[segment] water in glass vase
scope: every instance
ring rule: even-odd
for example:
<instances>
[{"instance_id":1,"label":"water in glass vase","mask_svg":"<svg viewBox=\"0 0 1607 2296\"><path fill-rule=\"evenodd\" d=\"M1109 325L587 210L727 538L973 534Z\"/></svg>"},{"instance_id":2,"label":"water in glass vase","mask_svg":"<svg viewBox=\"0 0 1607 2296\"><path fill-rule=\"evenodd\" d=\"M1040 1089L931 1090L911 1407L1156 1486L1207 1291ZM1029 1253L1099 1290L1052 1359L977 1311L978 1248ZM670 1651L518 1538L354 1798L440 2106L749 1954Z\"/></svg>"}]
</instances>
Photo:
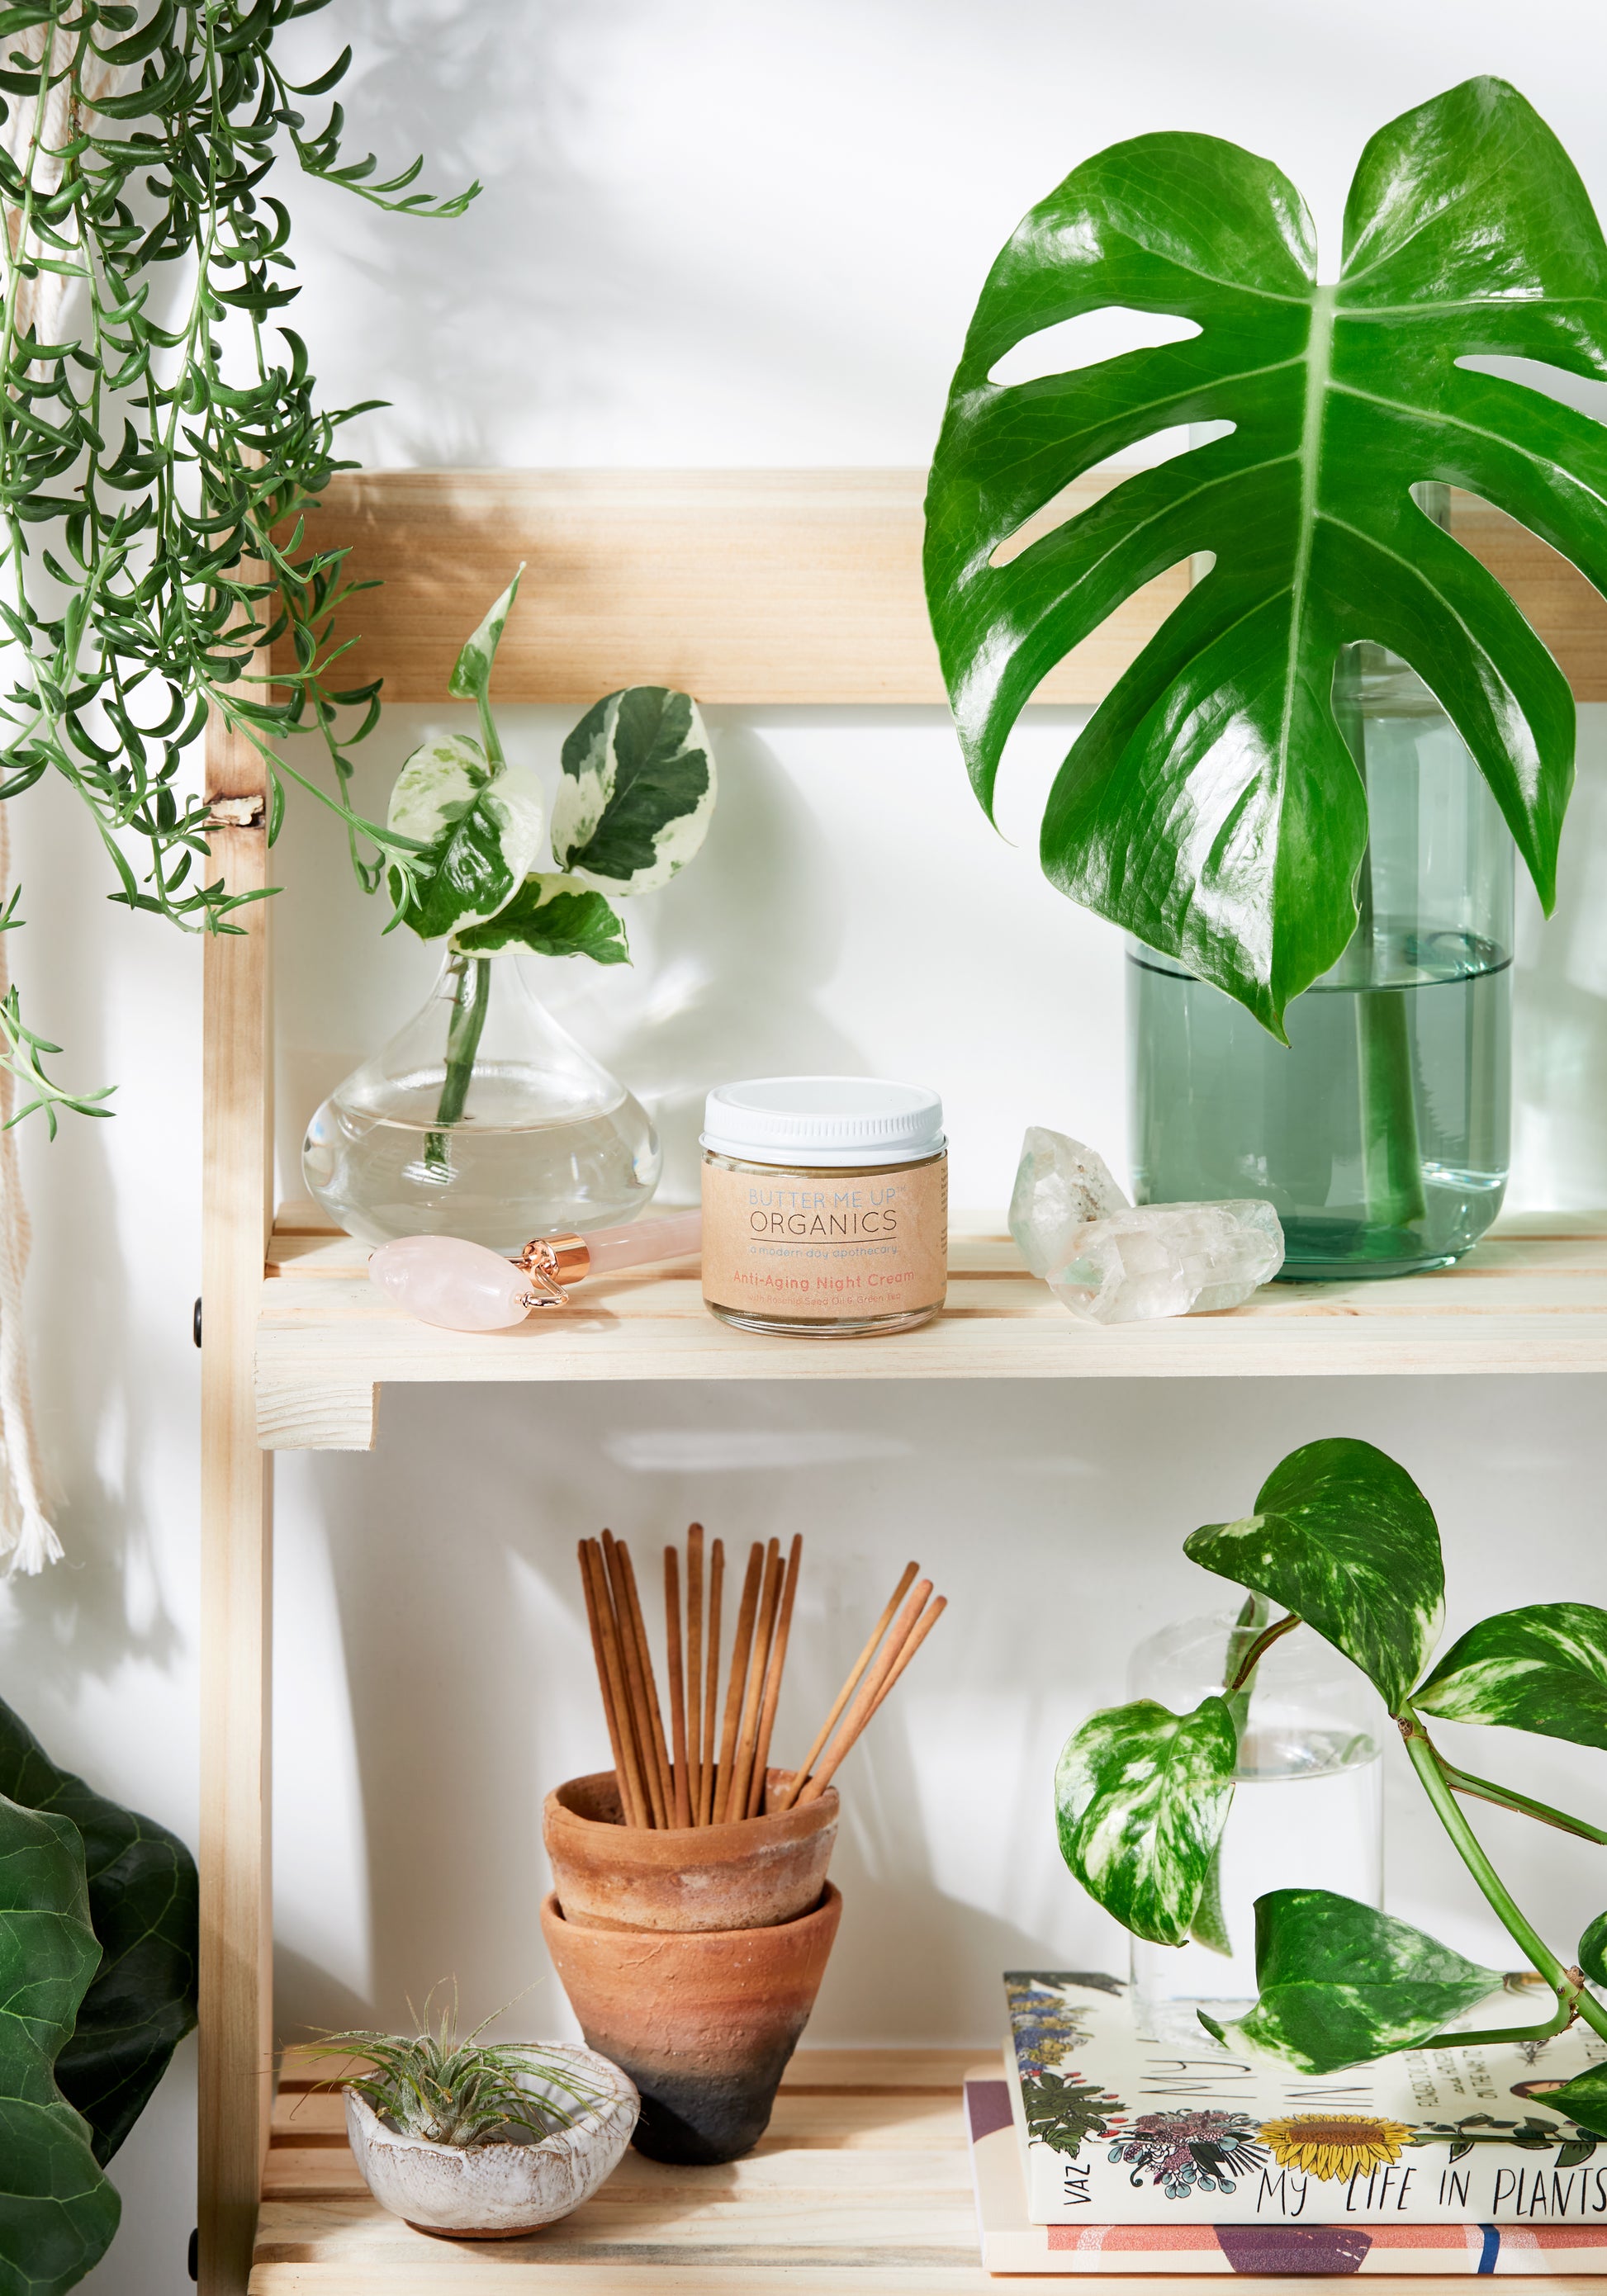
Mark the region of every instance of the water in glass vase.
<instances>
[{"instance_id":1,"label":"water in glass vase","mask_svg":"<svg viewBox=\"0 0 1607 2296\"><path fill-rule=\"evenodd\" d=\"M339 1085L313 1117L303 1148L303 1172L313 1196L349 1233L371 1243L421 1234L453 1234L514 1256L532 1236L607 1226L632 1219L651 1199L659 1177L660 1155L652 1120L635 1099L558 1025L530 993L515 956L449 958L429 1003L398 1036Z\"/></svg>"},{"instance_id":2,"label":"water in glass vase","mask_svg":"<svg viewBox=\"0 0 1607 2296\"><path fill-rule=\"evenodd\" d=\"M1513 841L1483 777L1431 692L1398 659L1373 644L1347 648L1334 687L1334 708L1365 778L1370 837L1357 885L1358 925L1340 962L1287 1007L1285 1048L1238 1004L1171 959L1134 944L1129 950L1129 1067L1136 1201L1157 1202L1257 1196L1273 1203L1286 1232L1284 1281L1393 1275L1449 1263L1469 1249L1499 1212L1509 1165Z\"/></svg>"}]
</instances>

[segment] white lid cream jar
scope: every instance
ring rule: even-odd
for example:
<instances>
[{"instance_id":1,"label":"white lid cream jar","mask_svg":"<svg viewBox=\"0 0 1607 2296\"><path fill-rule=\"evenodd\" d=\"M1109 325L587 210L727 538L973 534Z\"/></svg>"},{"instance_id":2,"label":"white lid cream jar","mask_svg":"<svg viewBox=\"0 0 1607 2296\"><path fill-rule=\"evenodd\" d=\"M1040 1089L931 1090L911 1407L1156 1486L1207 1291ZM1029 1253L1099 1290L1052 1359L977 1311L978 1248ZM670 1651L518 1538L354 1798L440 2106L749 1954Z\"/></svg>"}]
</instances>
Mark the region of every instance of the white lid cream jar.
<instances>
[{"instance_id":1,"label":"white lid cream jar","mask_svg":"<svg viewBox=\"0 0 1607 2296\"><path fill-rule=\"evenodd\" d=\"M940 1099L914 1086L857 1078L791 1076L718 1086L707 1096L704 1133L702 1277L704 1301L715 1316L742 1329L806 1336L844 1337L906 1330L933 1318L943 1306L947 1284L947 1157Z\"/></svg>"}]
</instances>

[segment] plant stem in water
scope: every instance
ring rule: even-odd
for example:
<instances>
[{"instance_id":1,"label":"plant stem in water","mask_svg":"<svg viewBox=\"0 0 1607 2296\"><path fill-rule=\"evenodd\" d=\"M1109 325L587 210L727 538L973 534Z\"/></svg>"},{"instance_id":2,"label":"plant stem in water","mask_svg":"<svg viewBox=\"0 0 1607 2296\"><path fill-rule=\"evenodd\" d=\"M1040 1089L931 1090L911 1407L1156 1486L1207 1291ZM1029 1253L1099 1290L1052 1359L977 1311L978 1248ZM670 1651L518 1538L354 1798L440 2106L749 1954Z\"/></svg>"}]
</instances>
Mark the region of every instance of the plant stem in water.
<instances>
[{"instance_id":1,"label":"plant stem in water","mask_svg":"<svg viewBox=\"0 0 1607 2296\"><path fill-rule=\"evenodd\" d=\"M437 1111L437 1122L444 1127L456 1124L462 1118L488 1007L491 980L491 960L487 957L455 956L452 961L454 979L452 1015L448 1026L445 1073ZM425 1141L425 1165L430 1171L445 1174L449 1168L448 1143L445 1131L430 1131Z\"/></svg>"}]
</instances>

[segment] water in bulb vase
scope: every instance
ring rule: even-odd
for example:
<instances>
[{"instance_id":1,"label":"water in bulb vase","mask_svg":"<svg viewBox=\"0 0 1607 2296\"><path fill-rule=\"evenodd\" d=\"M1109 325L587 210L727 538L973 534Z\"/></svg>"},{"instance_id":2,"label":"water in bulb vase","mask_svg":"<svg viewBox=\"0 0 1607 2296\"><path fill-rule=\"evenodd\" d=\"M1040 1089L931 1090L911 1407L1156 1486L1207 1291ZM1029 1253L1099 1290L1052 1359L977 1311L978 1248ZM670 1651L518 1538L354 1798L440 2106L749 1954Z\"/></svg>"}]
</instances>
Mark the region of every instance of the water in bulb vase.
<instances>
[{"instance_id":1,"label":"water in bulb vase","mask_svg":"<svg viewBox=\"0 0 1607 2296\"><path fill-rule=\"evenodd\" d=\"M1386 1276L1451 1263L1475 1242L1500 1210L1509 1162L1513 843L1484 779L1433 694L1400 659L1370 643L1344 649L1334 688L1334 709L1365 781L1371 831L1357 887L1359 923L1340 962L1287 1007L1288 1047L1277 1044L1242 1007L1168 958L1134 944L1128 960L1130 1080L1136 1201L1149 1202L1262 1197L1278 1211L1287 1242L1282 1281Z\"/></svg>"},{"instance_id":2,"label":"water in bulb vase","mask_svg":"<svg viewBox=\"0 0 1607 2296\"><path fill-rule=\"evenodd\" d=\"M303 1147L303 1173L310 1193L348 1233L370 1243L430 1233L462 1237L512 1256L535 1235L601 1228L632 1218L652 1198L660 1170L655 1128L639 1103L554 1021L534 995L519 955L471 956L451 952L426 1004L398 1034L340 1084L314 1116Z\"/></svg>"}]
</instances>

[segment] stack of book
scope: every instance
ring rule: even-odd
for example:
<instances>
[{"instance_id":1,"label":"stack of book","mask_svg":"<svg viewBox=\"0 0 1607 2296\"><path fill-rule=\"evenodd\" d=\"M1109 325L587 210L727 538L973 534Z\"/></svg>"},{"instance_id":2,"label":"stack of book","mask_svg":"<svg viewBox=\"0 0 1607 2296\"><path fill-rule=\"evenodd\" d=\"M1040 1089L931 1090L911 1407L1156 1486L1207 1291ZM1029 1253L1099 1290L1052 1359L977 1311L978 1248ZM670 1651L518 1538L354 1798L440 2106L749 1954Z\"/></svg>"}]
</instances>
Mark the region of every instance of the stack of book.
<instances>
[{"instance_id":1,"label":"stack of book","mask_svg":"<svg viewBox=\"0 0 1607 2296\"><path fill-rule=\"evenodd\" d=\"M984 2264L991 2273L1234 2273L1607 2274L1607 2144L1546 2106L1547 2094L1607 2053L1585 2027L1548 2040L1414 2052L1321 2079L1218 2047L1201 2028L1197 2042L1141 2031L1122 1982L1099 1974L1012 1972L1005 1975L1008 2026L1004 2079L969 2079L966 2101Z\"/></svg>"}]
</instances>

